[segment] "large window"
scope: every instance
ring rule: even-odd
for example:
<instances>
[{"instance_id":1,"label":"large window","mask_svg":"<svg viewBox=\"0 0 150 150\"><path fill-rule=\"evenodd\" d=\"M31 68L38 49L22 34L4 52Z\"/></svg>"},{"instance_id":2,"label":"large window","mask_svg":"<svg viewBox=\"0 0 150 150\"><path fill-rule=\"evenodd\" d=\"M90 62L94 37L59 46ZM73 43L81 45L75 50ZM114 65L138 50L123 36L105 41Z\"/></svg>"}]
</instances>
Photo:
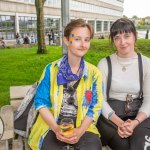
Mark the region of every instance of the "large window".
<instances>
[{"instance_id":1,"label":"large window","mask_svg":"<svg viewBox=\"0 0 150 150\"><path fill-rule=\"evenodd\" d=\"M30 3L34 4L35 2L35 0L15 0L18 2Z\"/></svg>"},{"instance_id":2,"label":"large window","mask_svg":"<svg viewBox=\"0 0 150 150\"><path fill-rule=\"evenodd\" d=\"M104 31L108 31L108 21L104 21Z\"/></svg>"},{"instance_id":3,"label":"large window","mask_svg":"<svg viewBox=\"0 0 150 150\"><path fill-rule=\"evenodd\" d=\"M96 32L101 32L102 30L102 21L96 21Z\"/></svg>"},{"instance_id":4,"label":"large window","mask_svg":"<svg viewBox=\"0 0 150 150\"><path fill-rule=\"evenodd\" d=\"M37 28L36 25L37 20L36 17L22 16L20 16L19 19L19 25L20 33L22 36L23 37L27 34L28 36L29 34L29 36L33 34L36 35L36 31L37 33L36 28ZM49 32L52 28L54 32L59 32L60 28L60 19L58 18L44 18L44 22L45 32Z\"/></svg>"},{"instance_id":5,"label":"large window","mask_svg":"<svg viewBox=\"0 0 150 150\"><path fill-rule=\"evenodd\" d=\"M114 21L110 21L110 28L112 26L113 22Z\"/></svg>"},{"instance_id":6,"label":"large window","mask_svg":"<svg viewBox=\"0 0 150 150\"><path fill-rule=\"evenodd\" d=\"M13 16L4 16L0 15L0 38L4 37L2 38L7 39L13 39L15 35L15 17Z\"/></svg>"},{"instance_id":7,"label":"large window","mask_svg":"<svg viewBox=\"0 0 150 150\"><path fill-rule=\"evenodd\" d=\"M23 38L27 33L29 35L36 34L36 17L21 16L19 18L19 25L20 33L22 36Z\"/></svg>"},{"instance_id":8,"label":"large window","mask_svg":"<svg viewBox=\"0 0 150 150\"><path fill-rule=\"evenodd\" d=\"M58 18L45 18L44 21L45 27L45 31L48 32L52 29L53 29L53 31L58 33L60 29L60 19Z\"/></svg>"},{"instance_id":9,"label":"large window","mask_svg":"<svg viewBox=\"0 0 150 150\"><path fill-rule=\"evenodd\" d=\"M94 29L95 27L95 21L93 20L88 20L88 22Z\"/></svg>"},{"instance_id":10,"label":"large window","mask_svg":"<svg viewBox=\"0 0 150 150\"><path fill-rule=\"evenodd\" d=\"M54 7L60 8L61 6L61 0L46 0L45 5L49 6Z\"/></svg>"},{"instance_id":11,"label":"large window","mask_svg":"<svg viewBox=\"0 0 150 150\"><path fill-rule=\"evenodd\" d=\"M114 8L110 9L112 8L107 8L91 4L89 4L73 0L72 0L70 4L71 4L70 7L71 10L73 10L85 12L95 13L102 14L117 16L121 17L123 13L123 11L121 10L115 10L116 5L118 7L115 3L114 6ZM120 6L121 8L124 6ZM116 0L114 1L118 2ZM108 1L110 0L106 0ZM110 4L109 2L108 4Z\"/></svg>"}]
</instances>

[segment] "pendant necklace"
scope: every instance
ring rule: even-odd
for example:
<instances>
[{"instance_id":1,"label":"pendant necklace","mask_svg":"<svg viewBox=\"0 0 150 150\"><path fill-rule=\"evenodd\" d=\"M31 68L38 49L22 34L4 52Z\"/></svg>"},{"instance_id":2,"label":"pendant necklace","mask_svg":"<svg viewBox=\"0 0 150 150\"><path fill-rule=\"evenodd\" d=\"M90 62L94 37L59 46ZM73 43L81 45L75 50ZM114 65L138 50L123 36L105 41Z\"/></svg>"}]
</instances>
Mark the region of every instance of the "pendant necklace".
<instances>
[{"instance_id":1,"label":"pendant necklace","mask_svg":"<svg viewBox=\"0 0 150 150\"><path fill-rule=\"evenodd\" d=\"M126 71L126 67L124 65L122 68L123 73L124 72Z\"/></svg>"},{"instance_id":2,"label":"pendant necklace","mask_svg":"<svg viewBox=\"0 0 150 150\"><path fill-rule=\"evenodd\" d=\"M116 53L117 59L117 61L120 66L121 66L121 69L124 73L127 69L127 65L128 66L133 63L131 61L124 63L126 64L121 63L117 54Z\"/></svg>"}]
</instances>

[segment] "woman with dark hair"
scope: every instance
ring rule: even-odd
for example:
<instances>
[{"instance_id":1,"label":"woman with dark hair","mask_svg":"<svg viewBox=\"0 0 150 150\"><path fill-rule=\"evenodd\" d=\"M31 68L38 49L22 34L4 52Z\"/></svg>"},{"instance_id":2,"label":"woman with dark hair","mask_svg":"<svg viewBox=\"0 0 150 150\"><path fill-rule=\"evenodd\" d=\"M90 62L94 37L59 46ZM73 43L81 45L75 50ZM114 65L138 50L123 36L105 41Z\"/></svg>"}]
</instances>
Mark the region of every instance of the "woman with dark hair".
<instances>
[{"instance_id":1,"label":"woman with dark hair","mask_svg":"<svg viewBox=\"0 0 150 150\"><path fill-rule=\"evenodd\" d=\"M133 22L127 19L121 18L114 22L110 30L110 37L111 43L116 47L116 53L115 53L108 57L103 59L99 62L98 67L101 71L103 76L104 86L104 98L105 100L102 107L102 116L100 116L98 121L97 126L101 135L102 144L104 145L106 144L114 150L147 150L148 146L150 149L150 118L149 120L150 112L150 66L150 59L147 57L140 54L135 51L135 45L137 38L137 33Z\"/></svg>"},{"instance_id":2,"label":"woman with dark hair","mask_svg":"<svg viewBox=\"0 0 150 150\"><path fill-rule=\"evenodd\" d=\"M101 143L99 137L99 133L96 127L96 125L98 118L101 113L102 101L103 97L102 88L102 79L101 74L97 67L89 63L84 60L84 56L87 52L90 46L90 40L93 36L93 30L91 26L81 19L77 19L69 23L66 27L64 31L64 41L68 48L68 53L59 60L53 62L47 65L42 75L36 94L34 101L35 105L35 109L40 113L36 121L31 130L29 138L29 144L32 150L63 150L63 147L68 143L72 145L74 149L87 150L101 150L102 148ZM65 135L61 130L60 122L64 118L71 118L74 123L74 128L73 132L69 135Z\"/></svg>"}]
</instances>

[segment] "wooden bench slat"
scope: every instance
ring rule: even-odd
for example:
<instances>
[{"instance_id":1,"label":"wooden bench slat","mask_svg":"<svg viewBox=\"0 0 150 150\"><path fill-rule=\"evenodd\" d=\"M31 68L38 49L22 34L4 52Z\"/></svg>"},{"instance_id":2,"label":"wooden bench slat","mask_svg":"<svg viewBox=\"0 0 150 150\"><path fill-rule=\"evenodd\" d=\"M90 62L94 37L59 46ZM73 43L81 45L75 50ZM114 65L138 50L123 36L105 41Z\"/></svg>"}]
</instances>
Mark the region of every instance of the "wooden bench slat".
<instances>
[{"instance_id":1,"label":"wooden bench slat","mask_svg":"<svg viewBox=\"0 0 150 150\"><path fill-rule=\"evenodd\" d=\"M23 99L16 99L18 100L14 100L10 101L10 103L13 109L13 111L17 110L17 109L20 105Z\"/></svg>"},{"instance_id":2,"label":"wooden bench slat","mask_svg":"<svg viewBox=\"0 0 150 150\"><path fill-rule=\"evenodd\" d=\"M9 140L2 140L4 141L0 141L0 150L9 150L8 141Z\"/></svg>"},{"instance_id":3,"label":"wooden bench slat","mask_svg":"<svg viewBox=\"0 0 150 150\"><path fill-rule=\"evenodd\" d=\"M30 89L32 85L28 85L24 86L11 86L10 89L10 98L11 100L18 99L23 99L28 90Z\"/></svg>"},{"instance_id":4,"label":"wooden bench slat","mask_svg":"<svg viewBox=\"0 0 150 150\"><path fill-rule=\"evenodd\" d=\"M13 139L12 144L12 150L23 150L23 143L22 139Z\"/></svg>"}]
</instances>

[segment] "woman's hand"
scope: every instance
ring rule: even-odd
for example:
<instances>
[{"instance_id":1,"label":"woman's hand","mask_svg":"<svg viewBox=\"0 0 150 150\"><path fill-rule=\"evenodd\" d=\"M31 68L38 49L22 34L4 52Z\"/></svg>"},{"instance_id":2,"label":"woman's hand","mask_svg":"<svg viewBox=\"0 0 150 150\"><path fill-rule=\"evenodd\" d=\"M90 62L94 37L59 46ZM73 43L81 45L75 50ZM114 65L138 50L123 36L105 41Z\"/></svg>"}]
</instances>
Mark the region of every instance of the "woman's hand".
<instances>
[{"instance_id":1,"label":"woman's hand","mask_svg":"<svg viewBox=\"0 0 150 150\"><path fill-rule=\"evenodd\" d=\"M80 138L83 134L80 128L75 128L72 134L68 135L65 135L61 130L60 126L58 125L57 129L55 130L56 138L62 142L69 143L70 144L74 144L78 142Z\"/></svg>"},{"instance_id":2,"label":"woman's hand","mask_svg":"<svg viewBox=\"0 0 150 150\"><path fill-rule=\"evenodd\" d=\"M64 142L71 144L76 144L79 140L83 134L80 128L75 128L72 134L68 135L64 135L62 132L63 139L63 143Z\"/></svg>"},{"instance_id":3,"label":"woman's hand","mask_svg":"<svg viewBox=\"0 0 150 150\"><path fill-rule=\"evenodd\" d=\"M128 120L126 121L119 126L118 127L118 133L121 138L126 138L132 135L133 131L130 127L131 120Z\"/></svg>"},{"instance_id":4,"label":"woman's hand","mask_svg":"<svg viewBox=\"0 0 150 150\"><path fill-rule=\"evenodd\" d=\"M73 134L69 137L71 142L73 143L71 144L74 144L78 142L83 134L84 134L80 128L75 128Z\"/></svg>"},{"instance_id":5,"label":"woman's hand","mask_svg":"<svg viewBox=\"0 0 150 150\"><path fill-rule=\"evenodd\" d=\"M64 136L59 125L58 125L55 131L54 131L57 139L63 142L65 142Z\"/></svg>"},{"instance_id":6,"label":"woman's hand","mask_svg":"<svg viewBox=\"0 0 150 150\"><path fill-rule=\"evenodd\" d=\"M138 124L139 124L137 120L131 120L130 119L126 120L119 128L118 126L118 133L122 138L126 138L132 135L135 128Z\"/></svg>"}]
</instances>

